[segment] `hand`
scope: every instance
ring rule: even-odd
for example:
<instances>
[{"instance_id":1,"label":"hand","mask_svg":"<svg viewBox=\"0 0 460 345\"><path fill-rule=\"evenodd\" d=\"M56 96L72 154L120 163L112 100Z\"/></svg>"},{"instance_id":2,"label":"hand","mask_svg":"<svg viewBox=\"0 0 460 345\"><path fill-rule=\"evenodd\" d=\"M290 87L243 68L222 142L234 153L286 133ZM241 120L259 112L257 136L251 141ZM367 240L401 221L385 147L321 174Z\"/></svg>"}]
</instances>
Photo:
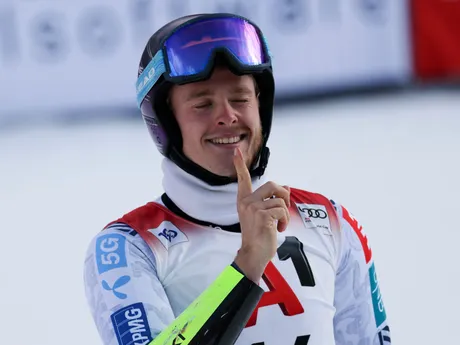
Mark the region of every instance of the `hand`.
<instances>
[{"instance_id":1,"label":"hand","mask_svg":"<svg viewBox=\"0 0 460 345\"><path fill-rule=\"evenodd\" d=\"M250 174L244 160L241 150L238 147L235 151L234 162L237 174L238 180L237 208L240 222L242 237L242 243L241 248L234 261L247 277L257 283L260 279L268 262L273 258L276 253L277 247L277 231L281 232L285 230L289 222L290 191L289 187L284 187L272 182L267 182L253 193L252 188L252 184Z\"/></svg>"}]
</instances>

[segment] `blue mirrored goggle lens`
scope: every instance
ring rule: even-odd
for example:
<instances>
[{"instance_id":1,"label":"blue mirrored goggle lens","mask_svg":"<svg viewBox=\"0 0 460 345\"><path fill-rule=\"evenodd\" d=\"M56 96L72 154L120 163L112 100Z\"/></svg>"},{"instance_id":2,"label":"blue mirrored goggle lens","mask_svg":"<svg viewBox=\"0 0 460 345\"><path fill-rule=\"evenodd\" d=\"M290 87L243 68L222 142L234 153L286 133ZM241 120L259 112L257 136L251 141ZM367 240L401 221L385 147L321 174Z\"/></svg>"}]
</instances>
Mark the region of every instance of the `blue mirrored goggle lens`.
<instances>
[{"instance_id":1,"label":"blue mirrored goggle lens","mask_svg":"<svg viewBox=\"0 0 460 345\"><path fill-rule=\"evenodd\" d=\"M193 23L182 28L175 32L166 40L165 45L170 71L170 76L175 77L195 75L205 70L215 49L225 49L236 57L242 65L255 66L263 64L268 62L268 58L265 53L263 38L259 37L257 30L249 23L240 18L232 17L224 18L213 18Z\"/></svg>"}]
</instances>

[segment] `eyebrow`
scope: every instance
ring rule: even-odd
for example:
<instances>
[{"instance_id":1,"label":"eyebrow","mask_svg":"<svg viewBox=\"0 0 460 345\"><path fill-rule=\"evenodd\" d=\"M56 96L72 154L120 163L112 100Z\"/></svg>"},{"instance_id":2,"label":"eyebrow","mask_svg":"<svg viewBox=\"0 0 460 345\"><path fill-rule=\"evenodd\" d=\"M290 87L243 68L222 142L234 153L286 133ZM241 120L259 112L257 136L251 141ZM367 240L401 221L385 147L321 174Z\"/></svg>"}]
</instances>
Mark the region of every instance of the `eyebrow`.
<instances>
[{"instance_id":1,"label":"eyebrow","mask_svg":"<svg viewBox=\"0 0 460 345\"><path fill-rule=\"evenodd\" d=\"M231 92L231 93L236 94L251 94L254 92L249 87L245 86L238 86L234 88L233 88Z\"/></svg>"},{"instance_id":2,"label":"eyebrow","mask_svg":"<svg viewBox=\"0 0 460 345\"><path fill-rule=\"evenodd\" d=\"M187 101L190 101L198 98L210 96L214 93L212 89L204 89L194 92L193 92L187 97ZM236 94L241 95L252 94L253 92L251 89L246 86L236 86L231 90L231 94Z\"/></svg>"},{"instance_id":3,"label":"eyebrow","mask_svg":"<svg viewBox=\"0 0 460 345\"><path fill-rule=\"evenodd\" d=\"M203 89L205 90L201 90L193 92L187 97L186 101L190 101L195 99L212 95L212 91L209 89Z\"/></svg>"}]
</instances>

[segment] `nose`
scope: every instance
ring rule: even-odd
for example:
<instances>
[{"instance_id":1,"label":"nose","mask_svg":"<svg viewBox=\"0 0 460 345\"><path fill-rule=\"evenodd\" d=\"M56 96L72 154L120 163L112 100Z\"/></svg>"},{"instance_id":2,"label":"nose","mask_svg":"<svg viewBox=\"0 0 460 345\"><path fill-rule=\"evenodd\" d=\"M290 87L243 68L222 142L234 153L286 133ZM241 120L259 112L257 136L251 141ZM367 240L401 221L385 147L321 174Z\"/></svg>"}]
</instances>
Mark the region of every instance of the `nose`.
<instances>
[{"instance_id":1,"label":"nose","mask_svg":"<svg viewBox=\"0 0 460 345\"><path fill-rule=\"evenodd\" d=\"M223 102L221 107L218 108L218 115L216 119L217 123L222 126L223 125L229 126L238 121L238 118L234 110L231 106L228 101L224 101L226 102Z\"/></svg>"}]
</instances>

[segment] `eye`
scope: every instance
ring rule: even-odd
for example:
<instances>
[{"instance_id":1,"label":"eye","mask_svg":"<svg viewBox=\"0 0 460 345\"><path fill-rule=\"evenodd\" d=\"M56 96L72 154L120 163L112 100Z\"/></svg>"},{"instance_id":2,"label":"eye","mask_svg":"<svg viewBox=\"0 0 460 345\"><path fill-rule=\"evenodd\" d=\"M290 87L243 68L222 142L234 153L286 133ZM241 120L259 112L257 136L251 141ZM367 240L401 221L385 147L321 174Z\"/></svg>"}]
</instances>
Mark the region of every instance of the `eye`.
<instances>
[{"instance_id":1,"label":"eye","mask_svg":"<svg viewBox=\"0 0 460 345\"><path fill-rule=\"evenodd\" d=\"M232 102L237 103L241 103L241 104L249 102L249 100L247 99L234 99L236 100L232 100Z\"/></svg>"},{"instance_id":2,"label":"eye","mask_svg":"<svg viewBox=\"0 0 460 345\"><path fill-rule=\"evenodd\" d=\"M204 109L208 108L212 105L211 102L202 102L204 103L200 103L194 106L197 109Z\"/></svg>"}]
</instances>

